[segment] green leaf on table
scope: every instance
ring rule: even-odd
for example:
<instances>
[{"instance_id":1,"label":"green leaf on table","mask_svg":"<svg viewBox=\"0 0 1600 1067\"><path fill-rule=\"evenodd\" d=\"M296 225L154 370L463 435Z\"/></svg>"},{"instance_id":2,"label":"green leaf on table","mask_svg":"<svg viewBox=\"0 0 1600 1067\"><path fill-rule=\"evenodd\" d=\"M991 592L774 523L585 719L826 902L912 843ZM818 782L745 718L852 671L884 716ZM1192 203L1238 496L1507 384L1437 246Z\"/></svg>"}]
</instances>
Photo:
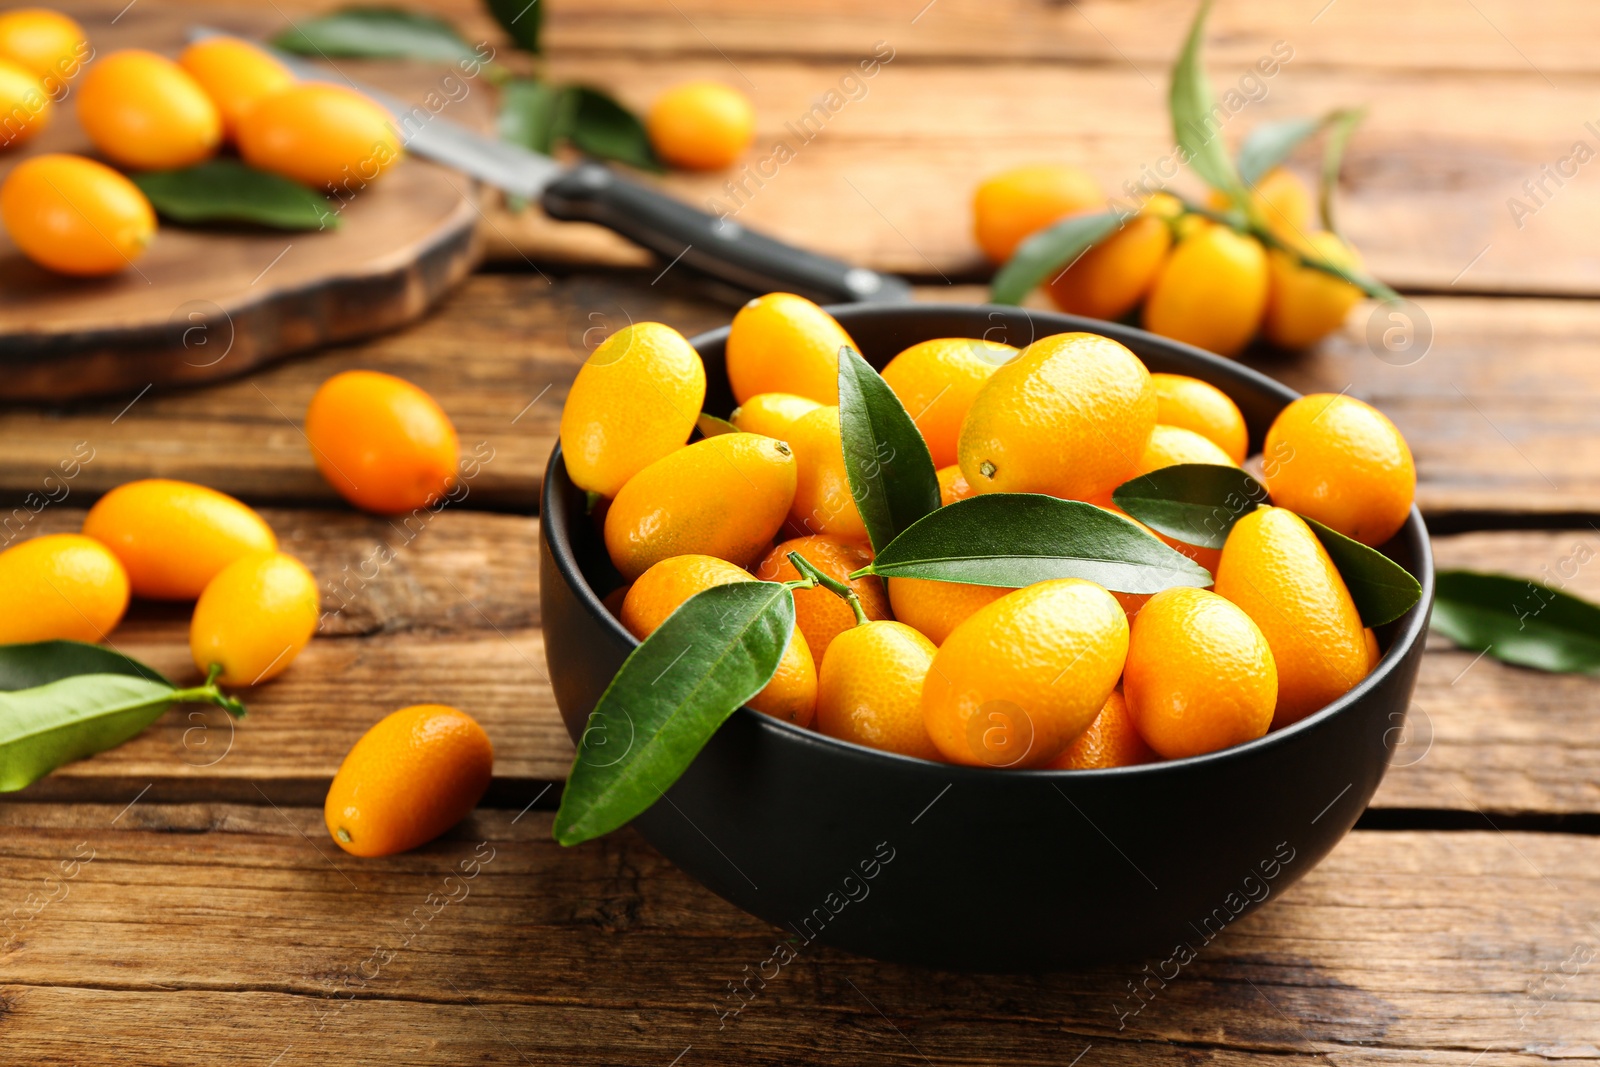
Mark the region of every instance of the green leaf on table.
<instances>
[{"instance_id":1,"label":"green leaf on table","mask_svg":"<svg viewBox=\"0 0 1600 1067\"><path fill-rule=\"evenodd\" d=\"M517 144L539 153L548 155L563 136L563 127L569 122L565 112L573 99L560 88L547 82L525 78L513 78L500 86L500 106L497 120L498 132L502 140Z\"/></svg>"},{"instance_id":2,"label":"green leaf on table","mask_svg":"<svg viewBox=\"0 0 1600 1067\"><path fill-rule=\"evenodd\" d=\"M544 7L542 0L486 0L486 7L516 44L523 49L536 54L540 52Z\"/></svg>"},{"instance_id":3,"label":"green leaf on table","mask_svg":"<svg viewBox=\"0 0 1600 1067\"><path fill-rule=\"evenodd\" d=\"M591 156L625 163L644 170L659 171L664 169L655 154L643 123L636 115L603 91L585 85L569 85L562 88L562 92L571 96L565 133L575 147Z\"/></svg>"},{"instance_id":4,"label":"green leaf on table","mask_svg":"<svg viewBox=\"0 0 1600 1067\"><path fill-rule=\"evenodd\" d=\"M632 652L598 701L582 736L554 824L554 837L563 845L577 844L615 830L653 805L690 764L719 726L772 679L794 628L794 599L782 584L750 581L712 587L690 598Z\"/></svg>"},{"instance_id":5,"label":"green leaf on table","mask_svg":"<svg viewBox=\"0 0 1600 1067\"><path fill-rule=\"evenodd\" d=\"M1348 588L1364 624L1369 627L1381 626L1402 616L1421 599L1421 585L1409 572L1377 550L1345 536L1317 521L1302 515L1325 548Z\"/></svg>"},{"instance_id":6,"label":"green leaf on table","mask_svg":"<svg viewBox=\"0 0 1600 1067\"><path fill-rule=\"evenodd\" d=\"M148 666L105 646L69 640L53 640L33 643L0 645L0 691L26 689L44 685L70 676L84 674L122 674L170 684L164 676Z\"/></svg>"},{"instance_id":7,"label":"green leaf on table","mask_svg":"<svg viewBox=\"0 0 1600 1067\"><path fill-rule=\"evenodd\" d=\"M1083 578L1120 592L1143 594L1180 586L1207 587L1212 576L1201 566L1151 536L1128 519L1085 502L1064 500L1040 494L983 494L946 505L919 520L878 553L869 571L885 577L910 577L1014 588L1056 578Z\"/></svg>"},{"instance_id":8,"label":"green leaf on table","mask_svg":"<svg viewBox=\"0 0 1600 1067\"><path fill-rule=\"evenodd\" d=\"M1334 205L1343 156L1349 139L1366 114L1366 108L1339 110L1329 114L1327 121L1330 128L1324 151L1324 157L1319 184L1318 202L1323 228L1339 236Z\"/></svg>"},{"instance_id":9,"label":"green leaf on table","mask_svg":"<svg viewBox=\"0 0 1600 1067\"><path fill-rule=\"evenodd\" d=\"M0 793L22 789L62 764L118 746L143 731L176 702L211 702L243 716L243 706L210 683L187 689L178 689L153 669L115 651L79 642L51 641L0 646Z\"/></svg>"},{"instance_id":10,"label":"green leaf on table","mask_svg":"<svg viewBox=\"0 0 1600 1067\"><path fill-rule=\"evenodd\" d=\"M1506 575L1461 571L1442 571L1437 574L1431 627L1465 649L1484 652L1504 662L1551 672L1600 672L1600 606L1540 583Z\"/></svg>"},{"instance_id":11,"label":"green leaf on table","mask_svg":"<svg viewBox=\"0 0 1600 1067\"><path fill-rule=\"evenodd\" d=\"M1240 468L1213 464L1179 464L1165 467L1123 483L1112 492L1113 503L1134 518L1162 534L1189 545L1220 549L1236 521L1270 499L1267 489L1262 484Z\"/></svg>"},{"instance_id":12,"label":"green leaf on table","mask_svg":"<svg viewBox=\"0 0 1600 1067\"><path fill-rule=\"evenodd\" d=\"M1205 23L1212 0L1203 0L1199 7L1182 50L1173 68L1169 93L1169 108L1175 142L1183 151L1196 174L1214 188L1230 196L1237 203L1246 204L1242 184L1222 140L1220 128L1213 117L1217 106L1201 60Z\"/></svg>"},{"instance_id":13,"label":"green leaf on table","mask_svg":"<svg viewBox=\"0 0 1600 1067\"><path fill-rule=\"evenodd\" d=\"M1068 267L1089 249L1121 228L1123 215L1114 211L1074 214L1022 241L1012 256L997 273L991 283L990 301L995 304L1016 305L1030 292Z\"/></svg>"},{"instance_id":14,"label":"green leaf on table","mask_svg":"<svg viewBox=\"0 0 1600 1067\"><path fill-rule=\"evenodd\" d=\"M731 422L708 413L701 413L696 419L696 428L703 438L707 438L727 434L741 432Z\"/></svg>"},{"instance_id":15,"label":"green leaf on table","mask_svg":"<svg viewBox=\"0 0 1600 1067\"><path fill-rule=\"evenodd\" d=\"M853 497L874 548L881 550L912 524L940 507L941 499L937 474L928 447L912 416L877 371L847 344L840 348L838 364L839 413L844 465Z\"/></svg>"},{"instance_id":16,"label":"green leaf on table","mask_svg":"<svg viewBox=\"0 0 1600 1067\"><path fill-rule=\"evenodd\" d=\"M1244 139L1237 154L1237 170L1240 178L1246 186L1253 186L1269 171L1284 161L1299 145L1319 131L1327 121L1326 117L1307 118L1303 117L1264 122L1254 127Z\"/></svg>"},{"instance_id":17,"label":"green leaf on table","mask_svg":"<svg viewBox=\"0 0 1600 1067\"><path fill-rule=\"evenodd\" d=\"M351 6L325 15L300 20L271 41L274 47L297 54L318 57L405 58L448 62L479 59L477 53L448 22L432 16L392 7L376 6Z\"/></svg>"},{"instance_id":18,"label":"green leaf on table","mask_svg":"<svg viewBox=\"0 0 1600 1067\"><path fill-rule=\"evenodd\" d=\"M216 159L178 170L135 173L130 176L161 216L180 223L244 222L288 230L337 229L341 220L322 195L290 179L256 169L233 159Z\"/></svg>"}]
</instances>

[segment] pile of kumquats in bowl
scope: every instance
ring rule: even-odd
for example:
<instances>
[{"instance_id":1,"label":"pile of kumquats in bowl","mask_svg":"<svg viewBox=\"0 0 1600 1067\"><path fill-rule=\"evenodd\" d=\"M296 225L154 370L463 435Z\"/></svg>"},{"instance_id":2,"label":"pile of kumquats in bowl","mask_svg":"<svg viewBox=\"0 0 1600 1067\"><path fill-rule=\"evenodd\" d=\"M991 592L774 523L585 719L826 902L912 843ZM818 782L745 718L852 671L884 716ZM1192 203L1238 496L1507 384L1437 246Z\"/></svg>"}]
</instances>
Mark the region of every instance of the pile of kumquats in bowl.
<instances>
[{"instance_id":1,"label":"pile of kumquats in bowl","mask_svg":"<svg viewBox=\"0 0 1600 1067\"><path fill-rule=\"evenodd\" d=\"M1253 457L1244 413L1224 391L1195 377L1151 372L1128 347L1096 331L1039 335L1023 348L960 336L920 341L873 369L839 321L801 296L775 292L746 303L725 335L726 376L736 407L706 414L707 368L686 338L662 323L633 323L597 346L577 376L561 416L561 456L616 573L588 580L638 644L593 707L556 824L557 839L572 843L605 833L650 806L739 705L844 742L915 759L997 769L1101 770L1199 756L1250 742L1311 715L1356 686L1382 658L1375 630L1411 611L1422 595L1418 581L1379 550L1411 516L1416 474L1406 441L1384 414L1348 395L1305 395L1278 413ZM600 750L626 720L628 751Z\"/></svg>"}]
</instances>

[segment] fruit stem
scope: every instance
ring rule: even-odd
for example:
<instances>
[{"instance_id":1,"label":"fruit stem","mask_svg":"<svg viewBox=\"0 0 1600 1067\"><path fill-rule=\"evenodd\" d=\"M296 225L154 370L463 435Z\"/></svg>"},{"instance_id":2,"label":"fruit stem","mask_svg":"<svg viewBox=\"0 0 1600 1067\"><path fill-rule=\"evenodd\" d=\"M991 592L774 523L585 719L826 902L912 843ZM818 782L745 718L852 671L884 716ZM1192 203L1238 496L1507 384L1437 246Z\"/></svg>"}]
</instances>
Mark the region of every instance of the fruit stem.
<instances>
[{"instance_id":1,"label":"fruit stem","mask_svg":"<svg viewBox=\"0 0 1600 1067\"><path fill-rule=\"evenodd\" d=\"M1197 215L1232 228L1237 232L1251 236L1270 249L1282 252L1294 258L1300 266L1331 275L1360 289L1369 296L1388 302L1397 302L1402 299L1398 293L1378 279L1353 272L1321 258L1309 255L1285 242L1265 226L1253 220L1245 219L1236 212L1219 212L1190 201L1165 189L1181 203L1186 213Z\"/></svg>"},{"instance_id":2,"label":"fruit stem","mask_svg":"<svg viewBox=\"0 0 1600 1067\"><path fill-rule=\"evenodd\" d=\"M788 552L787 557L800 573L846 601L854 613L857 625L864 624L869 621L861 605L858 595L846 584L822 572L797 552Z\"/></svg>"},{"instance_id":3,"label":"fruit stem","mask_svg":"<svg viewBox=\"0 0 1600 1067\"><path fill-rule=\"evenodd\" d=\"M203 685L174 691L168 699L174 704L185 703L210 703L222 708L235 718L243 718L246 714L245 705L237 698L224 694L214 681L223 670L222 665L213 663L208 670L206 681Z\"/></svg>"}]
</instances>

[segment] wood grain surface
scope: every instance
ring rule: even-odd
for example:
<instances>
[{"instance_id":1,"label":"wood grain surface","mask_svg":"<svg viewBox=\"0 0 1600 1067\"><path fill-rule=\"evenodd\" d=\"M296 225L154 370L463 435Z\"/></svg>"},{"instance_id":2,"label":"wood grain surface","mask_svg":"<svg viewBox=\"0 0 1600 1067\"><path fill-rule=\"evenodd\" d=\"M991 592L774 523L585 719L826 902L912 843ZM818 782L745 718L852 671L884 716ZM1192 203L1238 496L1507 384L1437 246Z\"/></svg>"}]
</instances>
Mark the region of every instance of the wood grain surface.
<instances>
[{"instance_id":1,"label":"wood grain surface","mask_svg":"<svg viewBox=\"0 0 1600 1067\"><path fill-rule=\"evenodd\" d=\"M537 593L538 484L587 331L653 318L691 333L726 322L732 311L609 233L487 207L478 232L512 274L479 274L407 330L302 356L234 382L181 391L130 389L101 403L0 409L0 543L78 526L85 506L114 484L159 473L213 484L254 503L323 583L323 631L286 674L247 695L249 718L178 708L126 747L72 765L0 803L0 1063L257 1063L758 1065L808 1062L1492 1067L1600 1062L1600 736L1595 678L1517 670L1431 638L1394 764L1362 824L1315 870L1162 979L1160 960L1037 976L981 976L893 967L809 945L795 962L734 995L786 935L703 891L628 830L566 851L550 841L551 814L572 752L546 683ZM1575 2L1224 0L1207 41L1213 79L1226 83L1280 39L1296 54L1229 128L1349 102L1373 105L1347 168L1345 217L1374 269L1415 291L1402 320L1363 307L1317 351L1295 357L1252 351L1245 361L1303 390L1349 391L1389 412L1413 445L1438 565L1524 574L1600 601L1600 374L1592 355L1600 302L1600 274L1591 243L1600 197L1584 169L1517 230L1504 201L1587 133L1597 75L1590 45L1600 12ZM1193 7L1185 0L898 0L780 5L731 0L552 2L546 31L555 74L609 83L637 105L673 79L708 74L752 92L768 142L878 40L893 42L897 58L739 213L740 220L851 258L918 274L921 300L981 301L965 203L975 177L1024 158L1078 159L1113 184L1168 149L1159 116L1165 68ZM497 748L496 780L484 805L446 837L405 856L360 861L335 850L320 816L327 784L349 744L383 712L425 699L456 703L480 718ZM436 514L394 521L353 513L317 477L298 425L315 386L351 366L394 372L438 396L481 463L465 500ZM176 676L190 678L185 606L137 604L112 641ZM142 0L133 8L223 24L296 20L344 1ZM473 40L505 41L476 5L426 0ZM727 178L672 176L668 188L701 202ZM1005 921L1003 902L977 902L973 922Z\"/></svg>"},{"instance_id":2,"label":"wood grain surface","mask_svg":"<svg viewBox=\"0 0 1600 1067\"><path fill-rule=\"evenodd\" d=\"M973 976L884 965L809 945L737 999L729 991L770 958L782 933L737 911L682 876L629 831L570 850L551 842L549 812L479 812L443 839L409 855L361 862L332 849L318 808L161 804L0 807L0 900L33 903L12 925L0 1025L16 1063L151 1061L171 1064L373 1062L396 1064L527 1063L774 1063L816 1062L1095 1064L1289 1063L1518 1065L1595 1059L1600 841L1567 835L1355 832L1319 867L1269 906L1231 927L1165 982L1137 962L1046 976Z\"/></svg>"},{"instance_id":3,"label":"wood grain surface","mask_svg":"<svg viewBox=\"0 0 1600 1067\"><path fill-rule=\"evenodd\" d=\"M416 382L434 394L454 420L467 447L491 455L472 485L474 505L535 512L545 460L553 446L566 389L586 353L585 338L630 321L661 320L689 334L728 322L733 310L698 297L688 278L669 273L652 285L651 275L542 276L537 273L475 276L417 327L357 346L335 347L236 381L187 392L128 394L100 403L53 410L0 408L0 500L14 504L40 490L44 475L82 448L94 450L69 488L92 495L135 477L157 475L192 479L256 501L331 502L335 496L317 474L299 427L310 396L326 377L353 366L384 370ZM1316 351L1297 356L1259 350L1244 361L1304 391L1348 392L1383 409L1405 433L1418 460L1420 506L1433 519L1464 513L1600 512L1600 366L1593 358L1593 339L1600 330L1600 305L1581 301L1431 297L1392 322L1387 311L1364 306ZM922 300L981 301L981 288L929 285L917 291ZM1380 338L1398 323L1413 339L1409 350L1390 352Z\"/></svg>"}]
</instances>

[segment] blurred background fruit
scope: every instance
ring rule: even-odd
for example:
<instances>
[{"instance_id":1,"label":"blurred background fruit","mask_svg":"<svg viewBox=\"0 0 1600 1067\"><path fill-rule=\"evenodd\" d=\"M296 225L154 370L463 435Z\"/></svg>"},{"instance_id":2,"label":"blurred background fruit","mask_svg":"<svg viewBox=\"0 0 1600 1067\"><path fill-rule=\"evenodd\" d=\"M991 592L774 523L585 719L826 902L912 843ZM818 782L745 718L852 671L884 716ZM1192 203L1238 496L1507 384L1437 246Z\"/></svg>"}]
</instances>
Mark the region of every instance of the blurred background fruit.
<instances>
[{"instance_id":1,"label":"blurred background fruit","mask_svg":"<svg viewBox=\"0 0 1600 1067\"><path fill-rule=\"evenodd\" d=\"M26 69L38 79L46 96L57 102L66 94L68 84L78 75L92 54L85 32L75 20L59 11L43 8L16 8L0 13L0 57Z\"/></svg>"},{"instance_id":2,"label":"blurred background fruit","mask_svg":"<svg viewBox=\"0 0 1600 1067\"><path fill-rule=\"evenodd\" d=\"M233 140L243 117L260 101L285 90L295 83L294 75L278 60L265 51L237 38L219 36L198 41L188 46L179 57L179 65L193 77L217 107L221 119L224 139Z\"/></svg>"},{"instance_id":3,"label":"blurred background fruit","mask_svg":"<svg viewBox=\"0 0 1600 1067\"><path fill-rule=\"evenodd\" d=\"M24 254L43 267L66 275L91 276L114 274L135 265L156 232L156 215L144 194L123 175L93 160L62 154L44 154L27 159L12 169L0 186L0 217L8 234Z\"/></svg>"},{"instance_id":4,"label":"blurred background fruit","mask_svg":"<svg viewBox=\"0 0 1600 1067\"><path fill-rule=\"evenodd\" d=\"M1114 234L1091 248L1047 283L1047 292L1058 308L1069 313L1110 320L1119 319L1131 312L1147 295L1174 241L1173 222L1181 212L1181 204L1170 195L1158 193L1148 199L1137 213Z\"/></svg>"},{"instance_id":5,"label":"blurred background fruit","mask_svg":"<svg viewBox=\"0 0 1600 1067\"><path fill-rule=\"evenodd\" d=\"M9 149L25 143L48 125L52 112L51 100L39 78L28 69L12 61L0 59L0 116L4 116L0 129L0 149Z\"/></svg>"},{"instance_id":6,"label":"blurred background fruit","mask_svg":"<svg viewBox=\"0 0 1600 1067\"><path fill-rule=\"evenodd\" d=\"M80 124L97 149L116 164L137 170L161 170L185 167L205 160L216 152L222 138L222 119L217 107L194 78L175 62L155 53L139 49L127 49L101 57L90 64L76 90L76 111Z\"/></svg>"},{"instance_id":7,"label":"blurred background fruit","mask_svg":"<svg viewBox=\"0 0 1600 1067\"><path fill-rule=\"evenodd\" d=\"M354 195L388 171L400 159L403 149L389 114L362 94L345 87L321 83L298 84L263 98L240 115L235 135L241 157L250 165L291 178L313 188L331 190L343 197Z\"/></svg>"},{"instance_id":8,"label":"blurred background fruit","mask_svg":"<svg viewBox=\"0 0 1600 1067\"><path fill-rule=\"evenodd\" d=\"M1018 167L992 176L978 185L973 198L974 236L985 256L994 264L1004 263L1027 237L1071 214L1104 204L1105 196L1098 182L1084 170L1071 165L1044 163Z\"/></svg>"},{"instance_id":9,"label":"blurred background fruit","mask_svg":"<svg viewBox=\"0 0 1600 1067\"><path fill-rule=\"evenodd\" d=\"M1264 312L1267 296L1267 257L1258 240L1221 225L1208 223L1199 227L1182 239L1158 272L1143 310L1143 325L1153 332L1226 356L1236 355L1256 333Z\"/></svg>"},{"instance_id":10,"label":"blurred background fruit","mask_svg":"<svg viewBox=\"0 0 1600 1067\"><path fill-rule=\"evenodd\" d=\"M755 130L755 111L746 94L730 86L716 81L694 81L675 86L659 95L649 110L646 122L651 144L662 159L679 167L698 170L714 170L729 166L745 153L753 139Z\"/></svg>"}]
</instances>

